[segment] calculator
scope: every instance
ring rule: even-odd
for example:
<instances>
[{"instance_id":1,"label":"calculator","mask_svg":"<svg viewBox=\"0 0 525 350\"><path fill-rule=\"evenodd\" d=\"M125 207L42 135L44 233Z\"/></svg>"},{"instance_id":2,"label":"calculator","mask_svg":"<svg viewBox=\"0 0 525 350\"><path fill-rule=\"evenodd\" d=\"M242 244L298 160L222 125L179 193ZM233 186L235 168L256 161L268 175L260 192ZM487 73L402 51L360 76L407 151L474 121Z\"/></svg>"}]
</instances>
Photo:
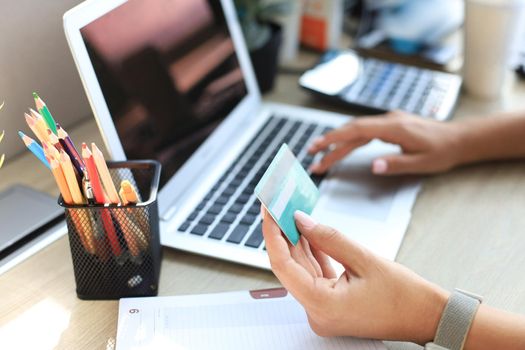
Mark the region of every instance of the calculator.
<instances>
[{"instance_id":1,"label":"calculator","mask_svg":"<svg viewBox=\"0 0 525 350\"><path fill-rule=\"evenodd\" d=\"M453 74L371 58L362 57L352 50L330 51L326 53L315 67L306 71L299 79L300 86L318 95L373 114L384 113L391 110L398 109L425 117L440 120L446 120L451 116L459 96L462 80L460 76Z\"/></svg>"}]
</instances>

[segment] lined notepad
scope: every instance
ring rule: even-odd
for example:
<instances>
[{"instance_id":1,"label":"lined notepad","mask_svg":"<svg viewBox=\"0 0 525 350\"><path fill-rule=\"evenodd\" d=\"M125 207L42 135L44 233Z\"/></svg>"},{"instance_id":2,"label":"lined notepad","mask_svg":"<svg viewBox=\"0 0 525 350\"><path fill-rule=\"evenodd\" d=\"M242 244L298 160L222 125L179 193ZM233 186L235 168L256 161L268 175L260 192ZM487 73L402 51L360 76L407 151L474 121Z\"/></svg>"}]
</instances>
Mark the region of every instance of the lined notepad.
<instances>
[{"instance_id":1,"label":"lined notepad","mask_svg":"<svg viewBox=\"0 0 525 350\"><path fill-rule=\"evenodd\" d=\"M288 294L284 297L269 299L253 299L248 291L242 292L173 297L141 298L121 299L119 307L119 317L117 337L117 350L140 349L235 349L292 349L311 350L318 349L337 350L344 349L367 350L386 350L382 342L345 337L321 338L311 331L304 310L298 302Z\"/></svg>"}]
</instances>

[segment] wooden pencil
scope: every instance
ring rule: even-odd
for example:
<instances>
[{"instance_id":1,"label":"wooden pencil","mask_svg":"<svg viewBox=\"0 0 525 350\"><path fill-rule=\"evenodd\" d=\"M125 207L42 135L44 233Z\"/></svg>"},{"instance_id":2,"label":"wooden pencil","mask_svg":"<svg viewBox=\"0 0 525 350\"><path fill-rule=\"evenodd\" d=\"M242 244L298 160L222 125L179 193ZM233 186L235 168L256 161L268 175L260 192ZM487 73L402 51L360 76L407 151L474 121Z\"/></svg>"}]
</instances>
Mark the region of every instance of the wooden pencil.
<instances>
[{"instance_id":1,"label":"wooden pencil","mask_svg":"<svg viewBox=\"0 0 525 350\"><path fill-rule=\"evenodd\" d=\"M33 95L35 102L36 107L43 117L49 129L56 135L57 133L56 123L53 118L48 108L44 102L38 95L36 92L33 92Z\"/></svg>"}]
</instances>

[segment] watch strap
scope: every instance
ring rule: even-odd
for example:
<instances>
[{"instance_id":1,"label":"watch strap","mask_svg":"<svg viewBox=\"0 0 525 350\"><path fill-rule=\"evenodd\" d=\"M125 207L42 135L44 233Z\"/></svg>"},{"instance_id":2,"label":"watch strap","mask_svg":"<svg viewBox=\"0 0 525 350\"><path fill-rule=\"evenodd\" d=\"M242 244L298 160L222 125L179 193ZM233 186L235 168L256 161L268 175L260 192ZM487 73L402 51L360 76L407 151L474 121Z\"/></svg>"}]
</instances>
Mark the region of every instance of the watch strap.
<instances>
[{"instance_id":1,"label":"watch strap","mask_svg":"<svg viewBox=\"0 0 525 350\"><path fill-rule=\"evenodd\" d=\"M435 342L427 344L426 349L437 349L462 350L473 320L482 299L481 297L456 288L449 298L441 317L434 341ZM439 346L434 348L431 346Z\"/></svg>"}]
</instances>

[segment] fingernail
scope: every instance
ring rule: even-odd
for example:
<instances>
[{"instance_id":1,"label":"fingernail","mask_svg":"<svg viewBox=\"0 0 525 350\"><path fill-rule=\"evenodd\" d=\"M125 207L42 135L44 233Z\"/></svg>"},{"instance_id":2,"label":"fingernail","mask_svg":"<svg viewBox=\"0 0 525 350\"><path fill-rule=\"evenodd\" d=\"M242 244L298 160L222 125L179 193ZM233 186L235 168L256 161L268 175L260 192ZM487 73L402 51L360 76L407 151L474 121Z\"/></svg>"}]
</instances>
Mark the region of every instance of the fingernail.
<instances>
[{"instance_id":1,"label":"fingernail","mask_svg":"<svg viewBox=\"0 0 525 350\"><path fill-rule=\"evenodd\" d=\"M309 215L299 210L295 211L294 216L295 220L304 228L309 230L314 228L317 224L317 222Z\"/></svg>"},{"instance_id":2,"label":"fingernail","mask_svg":"<svg viewBox=\"0 0 525 350\"><path fill-rule=\"evenodd\" d=\"M263 205L261 203L260 209L261 215L261 217L264 221L265 213L265 209Z\"/></svg>"},{"instance_id":3,"label":"fingernail","mask_svg":"<svg viewBox=\"0 0 525 350\"><path fill-rule=\"evenodd\" d=\"M372 172L375 174L382 174L386 172L387 170L387 162L383 159L377 159L373 161Z\"/></svg>"}]
</instances>

